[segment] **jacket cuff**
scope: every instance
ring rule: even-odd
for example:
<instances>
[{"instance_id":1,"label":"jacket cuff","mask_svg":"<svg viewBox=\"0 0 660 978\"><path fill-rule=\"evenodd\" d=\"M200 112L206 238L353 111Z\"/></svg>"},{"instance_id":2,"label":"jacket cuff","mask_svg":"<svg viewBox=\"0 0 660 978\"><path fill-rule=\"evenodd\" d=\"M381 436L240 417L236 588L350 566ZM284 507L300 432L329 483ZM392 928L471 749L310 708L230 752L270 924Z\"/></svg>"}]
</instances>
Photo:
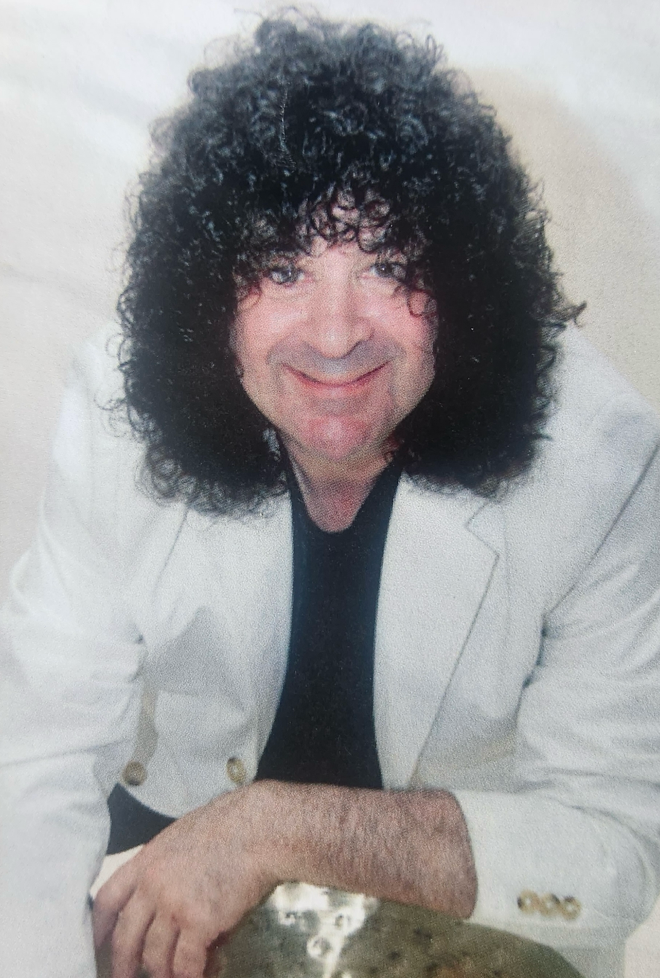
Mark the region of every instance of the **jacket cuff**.
<instances>
[{"instance_id":1,"label":"jacket cuff","mask_svg":"<svg viewBox=\"0 0 660 978\"><path fill-rule=\"evenodd\" d=\"M655 894L632 831L603 816L573 808L534 793L509 794L493 792L455 791L467 825L477 874L478 895L471 922L498 928L556 947L620 945L650 910Z\"/></svg>"}]
</instances>

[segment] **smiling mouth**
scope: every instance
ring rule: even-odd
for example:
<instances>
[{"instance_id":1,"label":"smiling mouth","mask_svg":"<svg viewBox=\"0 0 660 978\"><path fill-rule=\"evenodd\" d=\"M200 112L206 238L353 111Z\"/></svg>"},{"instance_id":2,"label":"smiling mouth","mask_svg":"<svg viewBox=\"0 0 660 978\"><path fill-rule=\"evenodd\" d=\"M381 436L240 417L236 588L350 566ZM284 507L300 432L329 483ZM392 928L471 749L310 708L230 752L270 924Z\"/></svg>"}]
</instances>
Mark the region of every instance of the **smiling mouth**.
<instances>
[{"instance_id":1,"label":"smiling mouth","mask_svg":"<svg viewBox=\"0 0 660 978\"><path fill-rule=\"evenodd\" d=\"M347 393L365 386L378 374L384 369L387 363L382 363L376 367L354 378L345 378L329 377L317 378L309 375L291 366L287 365L286 369L301 383L310 389L325 393Z\"/></svg>"}]
</instances>

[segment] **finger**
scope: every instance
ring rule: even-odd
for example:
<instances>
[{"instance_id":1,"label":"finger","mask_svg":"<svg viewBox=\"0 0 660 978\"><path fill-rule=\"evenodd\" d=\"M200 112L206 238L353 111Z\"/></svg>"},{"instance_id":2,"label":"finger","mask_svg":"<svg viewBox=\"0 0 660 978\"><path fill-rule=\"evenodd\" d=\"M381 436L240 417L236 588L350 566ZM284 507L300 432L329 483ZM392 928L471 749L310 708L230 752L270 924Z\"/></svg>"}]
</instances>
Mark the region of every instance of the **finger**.
<instances>
[{"instance_id":1,"label":"finger","mask_svg":"<svg viewBox=\"0 0 660 978\"><path fill-rule=\"evenodd\" d=\"M172 978L202 978L206 965L207 943L200 932L187 930L180 933L177 942L172 964Z\"/></svg>"},{"instance_id":2,"label":"finger","mask_svg":"<svg viewBox=\"0 0 660 978\"><path fill-rule=\"evenodd\" d=\"M142 958L143 946L147 932L155 915L155 910L152 904L134 896L126 905L118 917L112 936L112 978L134 978L139 968Z\"/></svg>"},{"instance_id":3,"label":"finger","mask_svg":"<svg viewBox=\"0 0 660 978\"><path fill-rule=\"evenodd\" d=\"M179 933L178 928L171 919L157 916L150 926L145 938L142 955L142 963L143 967L151 978L171 978L174 953Z\"/></svg>"},{"instance_id":4,"label":"finger","mask_svg":"<svg viewBox=\"0 0 660 978\"><path fill-rule=\"evenodd\" d=\"M94 900L92 911L92 919L95 948L99 948L105 941L115 926L119 914L132 896L135 887L136 877L132 867L126 866L117 871L99 890Z\"/></svg>"}]
</instances>

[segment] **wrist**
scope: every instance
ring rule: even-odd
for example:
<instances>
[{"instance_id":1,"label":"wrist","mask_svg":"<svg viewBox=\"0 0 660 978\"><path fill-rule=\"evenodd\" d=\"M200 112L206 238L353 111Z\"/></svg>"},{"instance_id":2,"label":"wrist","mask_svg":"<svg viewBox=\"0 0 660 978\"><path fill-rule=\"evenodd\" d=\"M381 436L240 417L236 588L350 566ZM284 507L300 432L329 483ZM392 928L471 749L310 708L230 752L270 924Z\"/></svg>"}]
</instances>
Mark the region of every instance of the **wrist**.
<instances>
[{"instance_id":1,"label":"wrist","mask_svg":"<svg viewBox=\"0 0 660 978\"><path fill-rule=\"evenodd\" d=\"M304 840L299 838L301 820L300 816L305 810L305 793L309 786L271 780L261 780L251 784L245 791L250 810L256 813L249 839L250 854L266 875L272 887L284 882L301 879L305 869L297 856L305 847Z\"/></svg>"},{"instance_id":2,"label":"wrist","mask_svg":"<svg viewBox=\"0 0 660 978\"><path fill-rule=\"evenodd\" d=\"M269 890L283 882L299 878L291 856L296 852L291 814L294 803L293 797L305 787L288 783L261 779L240 790L245 806L245 817L241 828L246 856Z\"/></svg>"},{"instance_id":3,"label":"wrist","mask_svg":"<svg viewBox=\"0 0 660 978\"><path fill-rule=\"evenodd\" d=\"M281 881L274 869L273 850L274 828L276 823L270 791L265 788L265 782L257 782L216 796L207 806L212 816L210 842L208 855L215 872L223 873L226 861L226 846L228 840L247 876L252 879L262 895L275 887Z\"/></svg>"}]
</instances>

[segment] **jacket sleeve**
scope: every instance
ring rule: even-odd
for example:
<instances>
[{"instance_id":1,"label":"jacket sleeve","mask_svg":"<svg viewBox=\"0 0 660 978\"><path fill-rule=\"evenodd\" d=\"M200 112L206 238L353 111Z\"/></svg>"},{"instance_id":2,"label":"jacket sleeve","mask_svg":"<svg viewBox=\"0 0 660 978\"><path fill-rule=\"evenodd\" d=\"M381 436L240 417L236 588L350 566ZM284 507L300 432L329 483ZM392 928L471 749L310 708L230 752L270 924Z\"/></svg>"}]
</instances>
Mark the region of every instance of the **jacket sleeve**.
<instances>
[{"instance_id":1,"label":"jacket sleeve","mask_svg":"<svg viewBox=\"0 0 660 978\"><path fill-rule=\"evenodd\" d=\"M655 450L610 529L579 578L546 615L540 656L521 697L515 754L515 792L456 791L469 828L478 876L478 898L473 921L500 927L557 947L585 946L594 948L619 943L651 912L660 878L660 537L660 452Z\"/></svg>"},{"instance_id":2,"label":"jacket sleeve","mask_svg":"<svg viewBox=\"0 0 660 978\"><path fill-rule=\"evenodd\" d=\"M107 413L97 410L92 393L104 356L90 346L77 365L66 395L55 442L48 490L42 508L36 541L14 570L10 596L0 619L1 662L0 719L2 738L0 777L0 974L20 978L91 978L95 973L86 895L105 853L109 824L105 800L131 750L139 713L141 649L140 637L125 610L121 568L111 534L112 520L100 513L99 500L109 498L113 464L102 443L112 444L101 432Z\"/></svg>"}]
</instances>

